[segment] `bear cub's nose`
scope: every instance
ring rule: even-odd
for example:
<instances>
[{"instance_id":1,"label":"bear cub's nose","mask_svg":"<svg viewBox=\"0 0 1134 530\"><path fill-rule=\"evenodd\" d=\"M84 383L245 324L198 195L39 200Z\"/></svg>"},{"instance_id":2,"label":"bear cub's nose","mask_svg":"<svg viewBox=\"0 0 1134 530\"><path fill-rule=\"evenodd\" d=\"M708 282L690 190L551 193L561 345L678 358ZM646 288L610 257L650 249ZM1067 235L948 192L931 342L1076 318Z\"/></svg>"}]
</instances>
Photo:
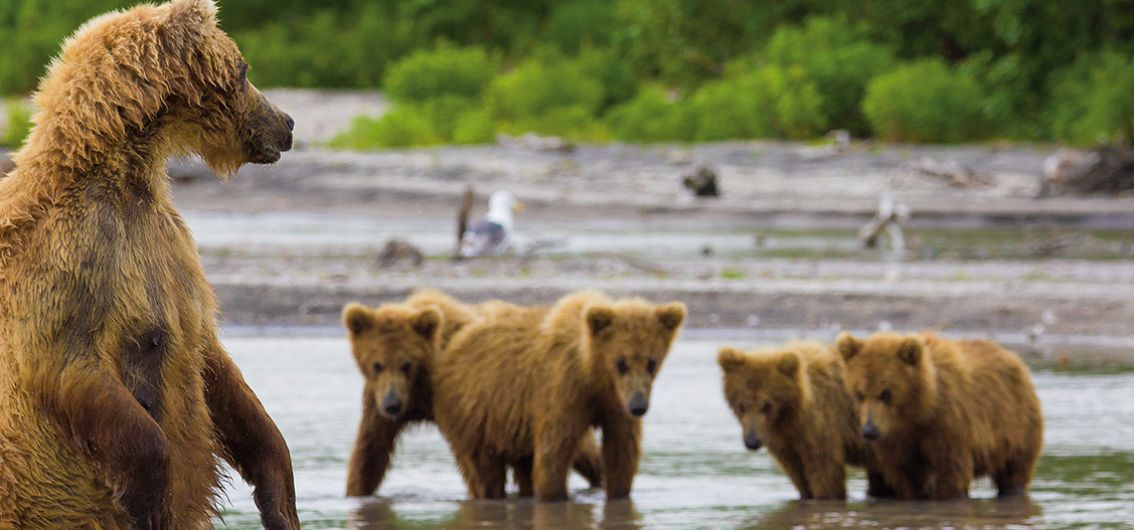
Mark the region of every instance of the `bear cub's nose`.
<instances>
[{"instance_id":1,"label":"bear cub's nose","mask_svg":"<svg viewBox=\"0 0 1134 530\"><path fill-rule=\"evenodd\" d=\"M648 399L641 393L635 393L629 403L630 412L635 416L642 416L648 411Z\"/></svg>"},{"instance_id":2,"label":"bear cub's nose","mask_svg":"<svg viewBox=\"0 0 1134 530\"><path fill-rule=\"evenodd\" d=\"M382 406L384 411L391 416L397 416L402 410L403 405L400 399L392 394L387 396L383 399Z\"/></svg>"},{"instance_id":3,"label":"bear cub's nose","mask_svg":"<svg viewBox=\"0 0 1134 530\"><path fill-rule=\"evenodd\" d=\"M871 441L877 440L880 436L880 433L876 426L872 423L866 423L863 428L862 433L865 439Z\"/></svg>"},{"instance_id":4,"label":"bear cub's nose","mask_svg":"<svg viewBox=\"0 0 1134 530\"><path fill-rule=\"evenodd\" d=\"M754 431L745 432L744 439L745 446L749 449L754 451L759 450L762 446L762 442Z\"/></svg>"}]
</instances>

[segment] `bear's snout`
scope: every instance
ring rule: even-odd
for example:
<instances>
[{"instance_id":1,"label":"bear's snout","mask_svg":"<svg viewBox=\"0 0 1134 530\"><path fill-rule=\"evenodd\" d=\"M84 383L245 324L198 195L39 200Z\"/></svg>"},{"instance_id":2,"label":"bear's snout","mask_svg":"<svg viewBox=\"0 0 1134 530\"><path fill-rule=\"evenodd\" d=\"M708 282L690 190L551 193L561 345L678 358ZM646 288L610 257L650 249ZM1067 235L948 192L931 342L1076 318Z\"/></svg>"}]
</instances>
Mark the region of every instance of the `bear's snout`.
<instances>
[{"instance_id":1,"label":"bear's snout","mask_svg":"<svg viewBox=\"0 0 1134 530\"><path fill-rule=\"evenodd\" d=\"M877 427L873 422L868 420L864 425L862 429L862 433L865 439L869 441L877 440L880 436L880 432Z\"/></svg>"},{"instance_id":2,"label":"bear's snout","mask_svg":"<svg viewBox=\"0 0 1134 530\"><path fill-rule=\"evenodd\" d=\"M403 402L396 394L390 393L385 396L382 401L382 410L388 415L392 417L397 417L403 411Z\"/></svg>"},{"instance_id":3,"label":"bear's snout","mask_svg":"<svg viewBox=\"0 0 1134 530\"><path fill-rule=\"evenodd\" d=\"M638 417L642 416L647 412L649 404L648 405L648 400L644 394L640 392L636 392L632 397L629 403L629 407L631 414Z\"/></svg>"},{"instance_id":4,"label":"bear's snout","mask_svg":"<svg viewBox=\"0 0 1134 530\"><path fill-rule=\"evenodd\" d=\"M762 442L758 436L755 431L748 431L744 433L744 443L746 447L750 450L754 451L759 450L762 446Z\"/></svg>"}]
</instances>

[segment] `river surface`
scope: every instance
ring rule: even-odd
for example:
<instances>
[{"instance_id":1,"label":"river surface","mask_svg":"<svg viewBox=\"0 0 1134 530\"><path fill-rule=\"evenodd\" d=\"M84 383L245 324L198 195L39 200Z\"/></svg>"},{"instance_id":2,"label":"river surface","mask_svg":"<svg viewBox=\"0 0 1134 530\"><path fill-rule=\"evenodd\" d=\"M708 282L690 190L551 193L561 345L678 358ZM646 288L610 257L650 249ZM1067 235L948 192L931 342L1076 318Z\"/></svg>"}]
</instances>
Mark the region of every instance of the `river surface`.
<instances>
[{"instance_id":1,"label":"river surface","mask_svg":"<svg viewBox=\"0 0 1134 530\"><path fill-rule=\"evenodd\" d=\"M360 413L362 379L352 361L346 338L228 336L224 343L288 440L294 461L298 507L305 528L397 529L440 528L622 528L1134 528L1134 371L1121 369L1063 371L1041 368L1033 374L1046 419L1045 448L1029 497L999 501L987 480L980 481L972 491L973 500L935 503L867 501L862 473L851 474L848 502L800 502L792 485L765 452L747 452L742 443L740 429L723 401L715 355L718 345L759 346L745 341L679 340L659 376L644 429L644 455L630 500L607 503L601 490L589 490L580 478L572 476L570 502L545 504L518 499L499 501L465 501L465 488L443 440L434 427L422 427L403 434L394 463L376 498L345 499L346 464ZM258 528L258 517L249 489L236 477L227 489L222 528Z\"/></svg>"}]
</instances>

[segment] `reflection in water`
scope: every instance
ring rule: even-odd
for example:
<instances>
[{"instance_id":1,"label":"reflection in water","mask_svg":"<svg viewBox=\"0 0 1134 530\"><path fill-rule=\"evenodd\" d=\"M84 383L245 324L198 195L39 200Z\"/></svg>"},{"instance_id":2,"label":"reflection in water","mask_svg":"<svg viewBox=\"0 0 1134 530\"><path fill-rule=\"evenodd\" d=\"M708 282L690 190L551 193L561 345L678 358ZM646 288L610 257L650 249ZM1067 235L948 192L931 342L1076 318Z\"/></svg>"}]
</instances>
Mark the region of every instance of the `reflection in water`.
<instances>
[{"instance_id":1,"label":"reflection in water","mask_svg":"<svg viewBox=\"0 0 1134 530\"><path fill-rule=\"evenodd\" d=\"M714 350L720 341L679 341L657 381L643 436L644 456L634 485L633 501L606 502L601 490L588 489L585 481L572 476L570 503L539 504L527 499L470 502L447 447L434 427L419 428L403 434L392 468L377 497L365 500L344 498L346 466L360 412L358 393L362 384L344 338L227 338L226 343L245 375L287 438L295 466L298 507L305 528L400 529L453 528L487 529L574 528L627 529L684 528L939 528L990 528L1040 526L1050 528L1128 528L1134 517L1134 400L1130 400L1134 372L1037 372L1034 378L1045 415L1045 447L1029 497L997 501L988 480L978 482L971 501L938 503L866 502L864 474L853 470L848 483L849 503L798 502L795 489L766 453L745 450L737 423L723 401ZM261 528L249 488L238 480L225 490L231 505L225 512L223 525L230 529Z\"/></svg>"},{"instance_id":2,"label":"reflection in water","mask_svg":"<svg viewBox=\"0 0 1134 530\"><path fill-rule=\"evenodd\" d=\"M604 503L601 508L593 504L570 502L538 503L528 499L511 499L507 500L483 500L459 502L452 513L434 524L438 527L453 529L545 530L571 528L625 529L632 530L644 528L638 522L639 516L628 499ZM361 504L348 516L346 527L353 530L367 530L413 528L422 527L421 523L406 515L399 516L398 503L383 499L375 499Z\"/></svg>"},{"instance_id":3,"label":"reflection in water","mask_svg":"<svg viewBox=\"0 0 1134 530\"><path fill-rule=\"evenodd\" d=\"M777 509L752 518L738 527L747 529L774 529L797 528L820 529L865 528L943 528L992 529L1028 527L1042 522L1042 510L1028 496L1003 499L964 500L941 502L910 502L888 501L846 503L830 501L792 501Z\"/></svg>"}]
</instances>

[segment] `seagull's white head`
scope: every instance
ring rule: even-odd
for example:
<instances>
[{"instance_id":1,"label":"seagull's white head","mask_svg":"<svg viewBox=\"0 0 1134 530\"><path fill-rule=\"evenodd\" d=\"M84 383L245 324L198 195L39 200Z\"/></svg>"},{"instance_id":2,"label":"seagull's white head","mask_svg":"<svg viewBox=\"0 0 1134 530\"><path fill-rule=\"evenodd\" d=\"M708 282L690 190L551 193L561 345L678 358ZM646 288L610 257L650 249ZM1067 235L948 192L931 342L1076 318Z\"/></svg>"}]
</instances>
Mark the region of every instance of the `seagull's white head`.
<instances>
[{"instance_id":1,"label":"seagull's white head","mask_svg":"<svg viewBox=\"0 0 1134 530\"><path fill-rule=\"evenodd\" d=\"M510 192L501 190L493 193L490 198L489 203L489 211L486 217L488 220L499 223L506 226L511 227L512 223L513 213L517 213L523 211L523 206Z\"/></svg>"}]
</instances>

